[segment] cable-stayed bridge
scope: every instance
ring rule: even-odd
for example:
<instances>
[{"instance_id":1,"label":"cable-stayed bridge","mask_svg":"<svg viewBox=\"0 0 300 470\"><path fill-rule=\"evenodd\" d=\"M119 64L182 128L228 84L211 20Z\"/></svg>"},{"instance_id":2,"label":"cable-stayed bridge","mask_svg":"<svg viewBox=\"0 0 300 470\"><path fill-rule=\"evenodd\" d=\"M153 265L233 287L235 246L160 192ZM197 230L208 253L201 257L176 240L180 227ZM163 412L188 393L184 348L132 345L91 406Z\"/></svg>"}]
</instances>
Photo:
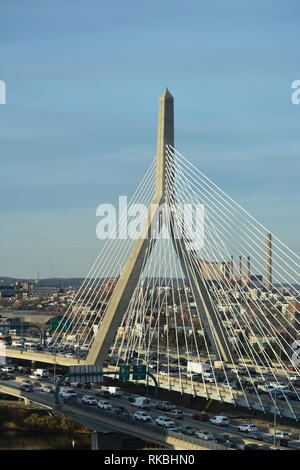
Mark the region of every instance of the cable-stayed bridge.
<instances>
[{"instance_id":1,"label":"cable-stayed bridge","mask_svg":"<svg viewBox=\"0 0 300 470\"><path fill-rule=\"evenodd\" d=\"M53 352L86 351L86 358L79 360L61 356L60 362L68 365L76 363L99 364L110 370L117 370L121 364L146 364L159 381L160 387L263 411L300 419L300 375L298 354L300 298L299 257L204 174L175 148L173 97L166 88L159 101L158 135L156 156L131 199L128 211L121 216L74 299L53 334L51 347L47 353L23 353L23 358L28 357L53 363ZM7 352L9 356L20 357L20 353L10 348Z\"/></svg>"}]
</instances>

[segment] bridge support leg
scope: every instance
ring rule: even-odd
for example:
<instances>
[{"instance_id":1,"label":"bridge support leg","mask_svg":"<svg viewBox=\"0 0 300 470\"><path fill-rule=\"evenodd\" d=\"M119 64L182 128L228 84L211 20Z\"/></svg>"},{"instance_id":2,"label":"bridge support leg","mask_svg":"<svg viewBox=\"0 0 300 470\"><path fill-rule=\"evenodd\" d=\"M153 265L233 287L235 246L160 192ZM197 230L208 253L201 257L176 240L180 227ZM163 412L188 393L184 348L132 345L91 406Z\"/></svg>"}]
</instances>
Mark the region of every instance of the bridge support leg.
<instances>
[{"instance_id":1,"label":"bridge support leg","mask_svg":"<svg viewBox=\"0 0 300 470\"><path fill-rule=\"evenodd\" d=\"M188 394L184 393L182 396L182 406L190 407L191 405L192 400L192 396Z\"/></svg>"},{"instance_id":2,"label":"bridge support leg","mask_svg":"<svg viewBox=\"0 0 300 470\"><path fill-rule=\"evenodd\" d=\"M131 449L129 450L142 449L144 446L144 441L141 439L132 437L124 434L118 433L103 433L94 431L91 436L91 450L116 450Z\"/></svg>"},{"instance_id":3,"label":"bridge support leg","mask_svg":"<svg viewBox=\"0 0 300 470\"><path fill-rule=\"evenodd\" d=\"M25 407L29 405L30 404L30 400L28 398L24 398L23 401Z\"/></svg>"}]
</instances>

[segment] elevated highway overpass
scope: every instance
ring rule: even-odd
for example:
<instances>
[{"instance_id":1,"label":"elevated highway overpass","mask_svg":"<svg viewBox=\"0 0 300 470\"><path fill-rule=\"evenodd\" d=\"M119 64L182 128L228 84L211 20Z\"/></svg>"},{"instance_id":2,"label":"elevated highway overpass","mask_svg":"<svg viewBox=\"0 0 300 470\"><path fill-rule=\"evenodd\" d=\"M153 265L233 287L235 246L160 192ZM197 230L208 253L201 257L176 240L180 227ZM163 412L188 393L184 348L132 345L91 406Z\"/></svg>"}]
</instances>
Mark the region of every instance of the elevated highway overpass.
<instances>
[{"instance_id":1,"label":"elevated highway overpass","mask_svg":"<svg viewBox=\"0 0 300 470\"><path fill-rule=\"evenodd\" d=\"M185 450L228 450L223 446L215 442L207 441L202 441L191 436L187 436L170 431L172 430L163 429L154 424L141 424L132 419L123 418L108 411L97 408L91 409L77 401L76 404L65 404L55 405L53 396L38 392L28 393L19 390L16 385L4 385L2 381L0 384L0 392L21 398L26 402L34 402L46 408L58 412L83 425L97 432L117 432L133 436L156 444L170 449Z\"/></svg>"},{"instance_id":2,"label":"elevated highway overpass","mask_svg":"<svg viewBox=\"0 0 300 470\"><path fill-rule=\"evenodd\" d=\"M265 413L275 414L300 421L300 402L276 400L267 394L259 395L255 393L246 393L240 390L235 390L218 385L206 383L207 384L191 382L191 380L180 379L175 377L169 377L158 375L159 387L167 390L179 392L181 394L187 394L194 397L196 396L205 398L208 400L214 400L250 409L261 411ZM36 362L54 365L54 364L67 367L77 365L86 365L86 360L74 358L69 358L63 355L58 354L54 355L47 353L28 351L16 349L8 347L6 350L6 356L11 358ZM108 366L107 370L118 372L118 368L112 366Z\"/></svg>"}]
</instances>

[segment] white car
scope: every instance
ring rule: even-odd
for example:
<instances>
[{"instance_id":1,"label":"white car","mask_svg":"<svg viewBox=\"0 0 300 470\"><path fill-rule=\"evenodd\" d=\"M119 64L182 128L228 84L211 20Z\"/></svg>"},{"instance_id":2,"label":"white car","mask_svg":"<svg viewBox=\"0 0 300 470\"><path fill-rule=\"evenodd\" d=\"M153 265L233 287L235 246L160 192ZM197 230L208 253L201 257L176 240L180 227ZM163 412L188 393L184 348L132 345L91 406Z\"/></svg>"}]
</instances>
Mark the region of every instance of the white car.
<instances>
[{"instance_id":1,"label":"white car","mask_svg":"<svg viewBox=\"0 0 300 470\"><path fill-rule=\"evenodd\" d=\"M233 384L225 382L221 383L220 382L219 386L222 387L234 390L236 389L236 386Z\"/></svg>"},{"instance_id":2,"label":"white car","mask_svg":"<svg viewBox=\"0 0 300 470\"><path fill-rule=\"evenodd\" d=\"M138 411L134 413L134 418L139 421L147 422L151 422L152 420L151 416L145 412L143 411Z\"/></svg>"},{"instance_id":3,"label":"white car","mask_svg":"<svg viewBox=\"0 0 300 470\"><path fill-rule=\"evenodd\" d=\"M174 418L179 419L183 419L183 411L178 409L175 409L168 411L167 414Z\"/></svg>"},{"instance_id":4,"label":"white car","mask_svg":"<svg viewBox=\"0 0 300 470\"><path fill-rule=\"evenodd\" d=\"M282 431L278 431L275 433L275 437L278 439L283 439L288 440L290 439L289 434L290 433Z\"/></svg>"},{"instance_id":5,"label":"white car","mask_svg":"<svg viewBox=\"0 0 300 470\"><path fill-rule=\"evenodd\" d=\"M100 401L97 402L97 405L99 408L111 411L112 410L112 406L109 402L100 400Z\"/></svg>"},{"instance_id":6,"label":"white car","mask_svg":"<svg viewBox=\"0 0 300 470\"><path fill-rule=\"evenodd\" d=\"M11 373L14 372L14 368L15 370L14 366L12 366L6 365L2 367L2 371Z\"/></svg>"},{"instance_id":7,"label":"white car","mask_svg":"<svg viewBox=\"0 0 300 470\"><path fill-rule=\"evenodd\" d=\"M233 368L232 367L231 372L237 375L241 374L242 375L246 374L247 373L247 369L244 367L235 367L237 368Z\"/></svg>"},{"instance_id":8,"label":"white car","mask_svg":"<svg viewBox=\"0 0 300 470\"><path fill-rule=\"evenodd\" d=\"M31 374L30 376L29 374L29 378L36 380L43 380L44 378L40 375Z\"/></svg>"},{"instance_id":9,"label":"white car","mask_svg":"<svg viewBox=\"0 0 300 470\"><path fill-rule=\"evenodd\" d=\"M290 381L295 381L300 380L300 375L294 375L296 374L292 375L291 375L288 377Z\"/></svg>"},{"instance_id":10,"label":"white car","mask_svg":"<svg viewBox=\"0 0 300 470\"><path fill-rule=\"evenodd\" d=\"M284 390L288 388L288 385L281 382L271 382L270 385L271 386L275 388L275 389Z\"/></svg>"},{"instance_id":11,"label":"white car","mask_svg":"<svg viewBox=\"0 0 300 470\"><path fill-rule=\"evenodd\" d=\"M265 385L259 387L260 390L266 393L272 392L276 390L273 386L269 384L265 384Z\"/></svg>"},{"instance_id":12,"label":"white car","mask_svg":"<svg viewBox=\"0 0 300 470\"><path fill-rule=\"evenodd\" d=\"M54 393L54 389L53 387L49 385L44 385L46 386L42 386L41 390L43 391L41 392L50 393Z\"/></svg>"},{"instance_id":13,"label":"white car","mask_svg":"<svg viewBox=\"0 0 300 470\"><path fill-rule=\"evenodd\" d=\"M90 405L97 405L97 401L93 396L85 395L82 398L82 403Z\"/></svg>"},{"instance_id":14,"label":"white car","mask_svg":"<svg viewBox=\"0 0 300 470\"><path fill-rule=\"evenodd\" d=\"M213 376L204 376L204 381L207 383L215 383L215 380Z\"/></svg>"},{"instance_id":15,"label":"white car","mask_svg":"<svg viewBox=\"0 0 300 470\"><path fill-rule=\"evenodd\" d=\"M238 426L238 430L242 432L256 432L258 431L256 426L253 424L242 424Z\"/></svg>"},{"instance_id":16,"label":"white car","mask_svg":"<svg viewBox=\"0 0 300 470\"><path fill-rule=\"evenodd\" d=\"M155 420L156 424L163 427L167 428L171 428L175 427L175 422L170 419L169 417L165 416L158 416Z\"/></svg>"},{"instance_id":17,"label":"white car","mask_svg":"<svg viewBox=\"0 0 300 470\"><path fill-rule=\"evenodd\" d=\"M21 380L21 385L28 386L34 386L34 383L28 380L23 380L22 382Z\"/></svg>"},{"instance_id":18,"label":"white car","mask_svg":"<svg viewBox=\"0 0 300 470\"><path fill-rule=\"evenodd\" d=\"M195 434L195 436L201 439L206 440L212 440L214 439L214 435L208 431L204 430L197 430Z\"/></svg>"}]
</instances>

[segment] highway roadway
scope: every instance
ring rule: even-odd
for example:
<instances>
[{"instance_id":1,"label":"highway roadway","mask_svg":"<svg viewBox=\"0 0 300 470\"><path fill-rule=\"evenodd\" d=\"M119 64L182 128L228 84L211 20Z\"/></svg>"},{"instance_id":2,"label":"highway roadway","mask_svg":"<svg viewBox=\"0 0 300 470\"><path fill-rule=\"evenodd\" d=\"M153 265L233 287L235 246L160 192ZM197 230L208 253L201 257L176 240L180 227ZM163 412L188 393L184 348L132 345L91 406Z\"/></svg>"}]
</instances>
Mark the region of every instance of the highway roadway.
<instances>
[{"instance_id":1,"label":"highway roadway","mask_svg":"<svg viewBox=\"0 0 300 470\"><path fill-rule=\"evenodd\" d=\"M198 411L185 407L180 407L184 412L184 416L182 420L175 420L177 426L187 424L196 429L206 430L211 432L214 434L227 434L234 438L242 439L246 443L254 443L263 445L267 442L249 439L245 433L238 431L237 426L242 423L237 420L231 420L229 426L217 426L208 422L200 422L193 419L192 416ZM16 375L16 380L12 380L0 381L0 386L7 386L19 390L20 382L24 380L28 380L35 382L34 391L33 393L24 394L28 399L36 397L37 400L41 401L45 400L49 403L50 395L52 400L52 395L41 391L41 385L52 384L50 380L35 381L23 375ZM123 406L132 414L139 409L131 405L126 397L111 397L109 400L113 407ZM76 406L81 407L97 412L96 408L90 405L83 405L81 399L83 395L95 395L97 388L95 387L90 390L75 389L78 394ZM152 400L149 413L153 420L153 422L158 415L165 415L167 414L154 408L158 400ZM300 448L300 443L296 441L290 441L289 446L293 448ZM263 436L270 437L267 433L263 433ZM97 400L102 400L98 396ZM142 423L147 427L147 424Z\"/></svg>"},{"instance_id":2,"label":"highway roadway","mask_svg":"<svg viewBox=\"0 0 300 470\"><path fill-rule=\"evenodd\" d=\"M205 398L229 403L246 408L250 408L269 413L274 413L275 409L283 416L294 419L300 420L300 402L295 401L277 400L275 404L275 399L267 395L260 395L240 390L235 390L215 384L192 382L189 378L169 377L158 374L159 386L162 388ZM6 356L20 359L24 359L54 364L68 366L77 364L80 365L86 364L84 360L78 360L74 358L69 358L59 354L54 356L45 352L34 352L17 350L9 347L6 350ZM275 380L274 375L279 382L285 381L283 375L283 371L273 368L271 371L266 368L260 368L266 378ZM170 357L178 358L178 355L170 353ZM109 366L108 370L118 370L113 366ZM233 364L229 364L229 369L233 367ZM186 372L186 367L181 370ZM256 377L259 381L260 376Z\"/></svg>"}]
</instances>

